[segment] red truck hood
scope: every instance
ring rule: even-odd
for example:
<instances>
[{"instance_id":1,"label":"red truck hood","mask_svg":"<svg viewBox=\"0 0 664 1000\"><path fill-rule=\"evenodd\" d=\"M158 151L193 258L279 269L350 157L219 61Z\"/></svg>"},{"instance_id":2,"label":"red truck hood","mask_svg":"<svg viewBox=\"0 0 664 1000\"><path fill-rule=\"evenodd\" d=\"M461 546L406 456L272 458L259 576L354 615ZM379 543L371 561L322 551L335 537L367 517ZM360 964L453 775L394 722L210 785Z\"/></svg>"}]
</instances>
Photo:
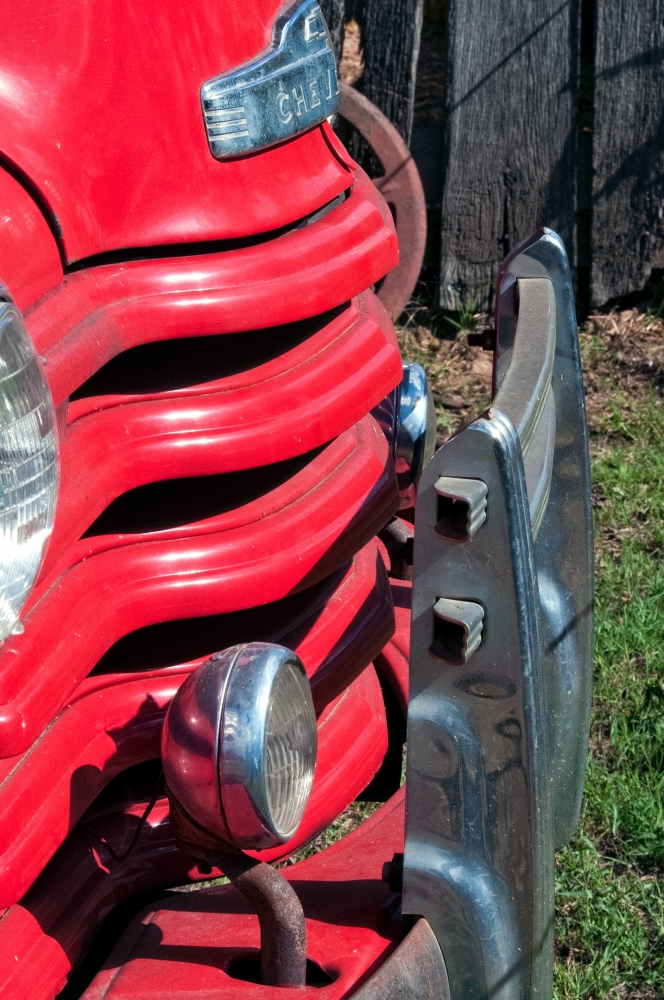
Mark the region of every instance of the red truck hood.
<instances>
[{"instance_id":1,"label":"red truck hood","mask_svg":"<svg viewBox=\"0 0 664 1000\"><path fill-rule=\"evenodd\" d=\"M277 148L231 162L217 162L209 152L200 105L200 86L206 79L246 62L267 47L280 0L198 0L194 5L175 0L79 0L46 4L38 0L6 0L2 3L3 43L0 55L0 155L6 166L30 189L38 189L41 205L61 234L63 253L69 262L114 249L242 237L287 225L320 207L350 185L350 173L332 154L319 127Z\"/></svg>"}]
</instances>

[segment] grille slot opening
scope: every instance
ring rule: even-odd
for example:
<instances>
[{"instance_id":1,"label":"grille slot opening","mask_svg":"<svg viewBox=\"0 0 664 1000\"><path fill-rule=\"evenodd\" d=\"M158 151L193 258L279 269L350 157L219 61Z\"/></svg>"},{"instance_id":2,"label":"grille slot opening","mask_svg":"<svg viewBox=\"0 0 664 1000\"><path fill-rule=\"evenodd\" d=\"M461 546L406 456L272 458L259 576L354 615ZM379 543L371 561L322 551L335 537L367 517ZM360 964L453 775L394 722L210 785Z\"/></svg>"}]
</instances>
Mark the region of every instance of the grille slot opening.
<instances>
[{"instance_id":1,"label":"grille slot opening","mask_svg":"<svg viewBox=\"0 0 664 1000\"><path fill-rule=\"evenodd\" d=\"M228 976L235 979L251 983L260 984L260 957L257 952L248 956L239 956L233 959L227 971ZM307 957L306 964L306 986L320 988L330 985L334 980L315 962Z\"/></svg>"},{"instance_id":2,"label":"grille slot opening","mask_svg":"<svg viewBox=\"0 0 664 1000\"><path fill-rule=\"evenodd\" d=\"M313 336L349 307L349 303L345 303L320 315L286 325L260 330L158 341L144 344L126 350L109 361L77 389L69 398L73 400L102 395L136 395L176 390L217 380L259 367L297 347Z\"/></svg>"},{"instance_id":3,"label":"grille slot opening","mask_svg":"<svg viewBox=\"0 0 664 1000\"><path fill-rule=\"evenodd\" d=\"M464 664L464 648L466 640L466 633L461 625L442 619L435 614L434 618L433 641L429 648L429 652L433 656L451 664Z\"/></svg>"},{"instance_id":4,"label":"grille slot opening","mask_svg":"<svg viewBox=\"0 0 664 1000\"><path fill-rule=\"evenodd\" d=\"M172 666L202 657L239 643L253 641L279 642L314 616L323 606L338 586L348 569L346 564L324 580L300 592L261 606L220 615L174 620L144 627L121 638L107 651L91 672L91 676L115 673L147 671Z\"/></svg>"},{"instance_id":5,"label":"grille slot opening","mask_svg":"<svg viewBox=\"0 0 664 1000\"><path fill-rule=\"evenodd\" d=\"M115 776L97 796L82 817L84 823L104 814L117 811L134 802L149 802L162 769L161 757L132 765Z\"/></svg>"},{"instance_id":6,"label":"grille slot opening","mask_svg":"<svg viewBox=\"0 0 664 1000\"><path fill-rule=\"evenodd\" d=\"M130 534L160 531L204 520L241 507L269 493L285 483L312 462L325 449L325 445L301 455L284 461L237 472L159 481L138 487L123 494L111 503L84 533L83 538L109 534Z\"/></svg>"},{"instance_id":7,"label":"grille slot opening","mask_svg":"<svg viewBox=\"0 0 664 1000\"><path fill-rule=\"evenodd\" d=\"M468 529L470 505L464 500L446 496L438 495L437 500L437 513L438 519L434 529L435 533L443 538L455 541L466 541L469 537Z\"/></svg>"},{"instance_id":8,"label":"grille slot opening","mask_svg":"<svg viewBox=\"0 0 664 1000\"><path fill-rule=\"evenodd\" d=\"M352 187L342 192L321 207L295 221L265 232L224 239L163 244L125 248L102 252L79 259L65 266L65 273L69 274L90 268L133 261L147 261L171 258L189 258L224 252L235 251L268 243L292 232L303 229L319 221L338 207L352 194Z\"/></svg>"},{"instance_id":9,"label":"grille slot opening","mask_svg":"<svg viewBox=\"0 0 664 1000\"><path fill-rule=\"evenodd\" d=\"M369 784L356 799L361 802L386 802L402 785L407 732L406 721L396 696L385 677L377 670L385 707L388 735L388 748L379 769Z\"/></svg>"}]
</instances>

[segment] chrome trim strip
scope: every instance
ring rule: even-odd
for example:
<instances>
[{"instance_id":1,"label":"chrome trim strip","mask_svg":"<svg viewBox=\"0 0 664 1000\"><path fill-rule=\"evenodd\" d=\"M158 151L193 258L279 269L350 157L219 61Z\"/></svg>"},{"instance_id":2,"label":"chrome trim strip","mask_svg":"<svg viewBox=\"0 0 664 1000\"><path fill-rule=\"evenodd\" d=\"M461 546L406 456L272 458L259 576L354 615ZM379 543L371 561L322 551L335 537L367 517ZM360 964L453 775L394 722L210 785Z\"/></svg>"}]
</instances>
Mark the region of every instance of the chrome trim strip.
<instances>
[{"instance_id":1,"label":"chrome trim strip","mask_svg":"<svg viewBox=\"0 0 664 1000\"><path fill-rule=\"evenodd\" d=\"M550 387L544 405L539 422L529 447L523 458L527 489L529 500L533 539L536 539L544 516L549 498L555 446L556 426L556 412L555 399L552 387Z\"/></svg>"}]
</instances>

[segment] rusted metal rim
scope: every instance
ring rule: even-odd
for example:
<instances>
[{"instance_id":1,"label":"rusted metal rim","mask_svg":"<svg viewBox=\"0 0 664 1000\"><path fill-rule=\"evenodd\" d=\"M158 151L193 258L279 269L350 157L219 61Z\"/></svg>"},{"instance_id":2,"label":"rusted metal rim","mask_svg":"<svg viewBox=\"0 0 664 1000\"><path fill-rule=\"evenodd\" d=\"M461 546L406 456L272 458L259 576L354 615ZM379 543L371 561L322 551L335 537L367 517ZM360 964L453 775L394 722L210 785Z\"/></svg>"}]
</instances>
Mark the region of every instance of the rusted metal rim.
<instances>
[{"instance_id":1,"label":"rusted metal rim","mask_svg":"<svg viewBox=\"0 0 664 1000\"><path fill-rule=\"evenodd\" d=\"M428 923L424 918L420 918L406 937L379 969L354 995L354 1000L452 1000L445 962L439 945Z\"/></svg>"},{"instance_id":2,"label":"rusted metal rim","mask_svg":"<svg viewBox=\"0 0 664 1000\"><path fill-rule=\"evenodd\" d=\"M423 188L415 161L398 132L383 113L362 94L349 85L339 82L340 102L339 113L361 134L373 151L384 169L384 175L373 181L389 205L394 217L400 248L400 263L384 278L377 295L394 321L398 318L415 288L423 262L426 239L426 205Z\"/></svg>"}]
</instances>

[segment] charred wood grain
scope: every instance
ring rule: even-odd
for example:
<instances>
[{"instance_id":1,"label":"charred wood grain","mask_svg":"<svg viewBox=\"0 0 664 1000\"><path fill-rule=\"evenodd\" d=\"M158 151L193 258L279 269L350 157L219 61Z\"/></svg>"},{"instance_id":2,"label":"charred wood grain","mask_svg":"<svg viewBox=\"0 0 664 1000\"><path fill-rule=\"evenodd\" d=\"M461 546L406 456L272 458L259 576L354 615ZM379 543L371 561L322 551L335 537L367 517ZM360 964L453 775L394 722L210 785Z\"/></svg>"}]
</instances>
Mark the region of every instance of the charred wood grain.
<instances>
[{"instance_id":1,"label":"charred wood grain","mask_svg":"<svg viewBox=\"0 0 664 1000\"><path fill-rule=\"evenodd\" d=\"M662 266L664 247L663 211L664 203L664 0L596 0L595 58L591 256L591 302L599 306L609 299L644 287L653 266Z\"/></svg>"},{"instance_id":2,"label":"charred wood grain","mask_svg":"<svg viewBox=\"0 0 664 1000\"><path fill-rule=\"evenodd\" d=\"M345 15L355 19L360 29L360 44L364 65L362 75L353 86L363 94L388 118L408 146L411 139L417 68L422 24L422 0L349 0ZM341 120L338 133L358 163L374 178L382 174L379 162L362 138L345 121Z\"/></svg>"},{"instance_id":3,"label":"charred wood grain","mask_svg":"<svg viewBox=\"0 0 664 1000\"><path fill-rule=\"evenodd\" d=\"M447 27L441 251L441 305L453 309L476 298L480 309L490 305L498 264L513 246L541 225L549 225L561 234L574 264L576 237L576 185L577 113L579 70L579 0L534 0L522 5L509 0L450 0Z\"/></svg>"},{"instance_id":4,"label":"charred wood grain","mask_svg":"<svg viewBox=\"0 0 664 1000\"><path fill-rule=\"evenodd\" d=\"M358 0L355 7L355 15L360 27L365 67L363 75L357 86L388 118L408 145L411 137L416 76L422 21L422 0Z\"/></svg>"},{"instance_id":5,"label":"charred wood grain","mask_svg":"<svg viewBox=\"0 0 664 1000\"><path fill-rule=\"evenodd\" d=\"M346 7L346 0L319 0L319 4L328 26L336 59L338 64L341 57L343 44L345 20L347 20Z\"/></svg>"}]
</instances>

